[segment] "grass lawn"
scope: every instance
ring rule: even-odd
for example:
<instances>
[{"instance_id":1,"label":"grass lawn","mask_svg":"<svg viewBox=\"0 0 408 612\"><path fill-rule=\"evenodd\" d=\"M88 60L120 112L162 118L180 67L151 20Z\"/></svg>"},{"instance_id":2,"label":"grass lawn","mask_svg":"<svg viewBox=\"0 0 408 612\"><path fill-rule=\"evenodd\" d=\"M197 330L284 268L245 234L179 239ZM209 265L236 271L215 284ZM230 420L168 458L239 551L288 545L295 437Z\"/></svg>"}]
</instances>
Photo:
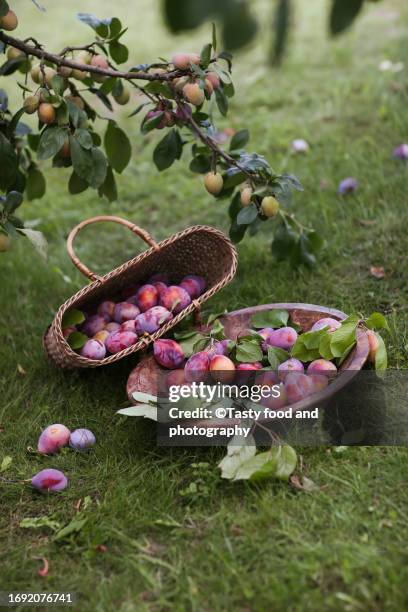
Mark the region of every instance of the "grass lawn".
<instances>
[{"instance_id":1,"label":"grass lawn","mask_svg":"<svg viewBox=\"0 0 408 612\"><path fill-rule=\"evenodd\" d=\"M48 170L48 192L43 200L24 204L25 219L38 219L50 242L50 262L46 266L22 239L1 261L0 455L14 459L5 476L27 478L46 466L61 469L70 477L70 487L61 495L40 496L26 486L0 486L0 590L71 591L78 593L78 610L159 610L400 610L408 608L408 555L406 542L408 491L408 451L400 447L354 448L340 454L328 449L301 448L303 473L324 487L316 493L295 493L287 484L271 482L260 486L227 483L220 479L216 467L223 449L157 448L153 423L114 416L116 408L127 403L124 386L136 359L128 359L103 370L62 373L44 360L40 337L60 304L85 283L66 255L65 238L72 225L89 216L103 213L124 216L147 228L158 240L197 222L228 229L226 204L213 201L202 188L201 178L189 173L185 161L159 175L150 162L155 137L141 140L138 119L123 119L133 144L134 159L119 182L120 200L110 206L91 191L71 198L58 170ZM264 61L269 41L267 25L256 46L238 55L235 69L237 92L228 118L219 125L251 128L251 148L271 159L273 167L298 174L306 189L294 203L299 218L323 231L328 241L315 272L293 271L272 261L269 230L240 244L237 280L208 302L208 310L233 309L268 301L309 302L367 315L377 309L389 315L391 333L386 337L392 367L408 367L407 199L408 166L391 158L392 148L408 139L408 43L405 35L408 9L403 0L370 4L352 32L334 42L328 42L324 28L324 3L312 0L298 5L296 32L288 59L280 72L269 70ZM111 16L110 1L49 4L46 18L27 2L21 17L21 36L32 35L58 50L64 43L87 41L86 27L75 23L76 10ZM184 47L200 49L210 33L208 27L176 40L164 30L157 1L140 0L130 22L129 44L136 64ZM133 256L142 246L118 227L103 226L85 230L78 240L78 254L92 268L102 273ZM92 453L86 456L67 451L49 460L26 452L45 426L55 422L92 428L99 442ZM88 519L80 531L54 543L50 529L21 529L23 518L47 516L65 525L75 518L77 501L89 496L79 517ZM335 187L344 176L355 176L361 185L355 197L338 199ZM288 142L303 137L312 145L307 156L288 156ZM397 74L377 70L383 58L405 61L405 70ZM116 14L125 22L133 4L123 0L115 3ZM253 3L266 24L270 3L258 1ZM41 556L51 563L47 579L38 577ZM380 281L370 276L369 268L384 265L385 277ZM197 495L183 494L191 482L199 482ZM207 462L209 467L195 468L196 462Z\"/></svg>"}]
</instances>

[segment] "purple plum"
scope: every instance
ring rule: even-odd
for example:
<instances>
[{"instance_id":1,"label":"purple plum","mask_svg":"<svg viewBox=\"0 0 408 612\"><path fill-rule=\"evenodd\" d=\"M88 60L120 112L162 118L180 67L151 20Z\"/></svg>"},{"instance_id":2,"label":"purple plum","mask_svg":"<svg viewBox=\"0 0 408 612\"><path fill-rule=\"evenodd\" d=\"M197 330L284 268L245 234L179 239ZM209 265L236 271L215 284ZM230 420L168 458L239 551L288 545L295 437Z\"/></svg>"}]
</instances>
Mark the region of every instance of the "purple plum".
<instances>
[{"instance_id":1,"label":"purple plum","mask_svg":"<svg viewBox=\"0 0 408 612\"><path fill-rule=\"evenodd\" d=\"M104 317L107 322L111 321L113 318L115 306L115 303L112 301L103 301L99 306L97 310L97 314Z\"/></svg>"},{"instance_id":2,"label":"purple plum","mask_svg":"<svg viewBox=\"0 0 408 612\"><path fill-rule=\"evenodd\" d=\"M394 149L393 153L393 157L397 159L404 160L408 160L408 144L401 144Z\"/></svg>"},{"instance_id":3,"label":"purple plum","mask_svg":"<svg viewBox=\"0 0 408 612\"><path fill-rule=\"evenodd\" d=\"M295 358L292 358L285 361L279 365L278 369L278 373L280 380L284 381L287 375L291 372L297 372L304 373L304 368L303 363L299 360Z\"/></svg>"},{"instance_id":4,"label":"purple plum","mask_svg":"<svg viewBox=\"0 0 408 612\"><path fill-rule=\"evenodd\" d=\"M151 334L155 332L165 323L171 320L173 317L172 313L165 308L161 306L156 306L143 313L138 316L135 321L135 331L139 334L147 333Z\"/></svg>"},{"instance_id":5,"label":"purple plum","mask_svg":"<svg viewBox=\"0 0 408 612\"><path fill-rule=\"evenodd\" d=\"M205 380L209 372L210 364L212 358L208 352L204 350L196 353L190 356L185 365L184 371L186 382L200 382Z\"/></svg>"},{"instance_id":6,"label":"purple plum","mask_svg":"<svg viewBox=\"0 0 408 612\"><path fill-rule=\"evenodd\" d=\"M169 276L165 273L157 273L153 275L147 280L147 284L153 285L156 283L161 283L166 285L167 287L170 283Z\"/></svg>"},{"instance_id":7,"label":"purple plum","mask_svg":"<svg viewBox=\"0 0 408 612\"><path fill-rule=\"evenodd\" d=\"M138 290L137 295L137 303L139 308L142 313L157 305L159 300L159 294L155 286L151 284L145 284Z\"/></svg>"},{"instance_id":8,"label":"purple plum","mask_svg":"<svg viewBox=\"0 0 408 612\"><path fill-rule=\"evenodd\" d=\"M106 354L106 348L104 342L98 339L89 339L81 349L80 354L84 357L93 360L100 360L105 358Z\"/></svg>"},{"instance_id":9,"label":"purple plum","mask_svg":"<svg viewBox=\"0 0 408 612\"><path fill-rule=\"evenodd\" d=\"M160 339L155 341L153 346L154 356L158 364L168 369L177 369L184 363L185 357L182 347L175 341L170 339Z\"/></svg>"},{"instance_id":10,"label":"purple plum","mask_svg":"<svg viewBox=\"0 0 408 612\"><path fill-rule=\"evenodd\" d=\"M40 454L54 454L58 452L60 448L68 444L71 431L62 424L54 424L47 427L41 434L38 441L37 449Z\"/></svg>"},{"instance_id":11,"label":"purple plum","mask_svg":"<svg viewBox=\"0 0 408 612\"><path fill-rule=\"evenodd\" d=\"M191 298L187 291L181 287L177 286L171 286L162 291L160 298L160 304L175 314L179 313L191 303Z\"/></svg>"},{"instance_id":12,"label":"purple plum","mask_svg":"<svg viewBox=\"0 0 408 612\"><path fill-rule=\"evenodd\" d=\"M288 351L293 347L297 339L297 332L291 327L283 327L271 331L266 341L267 344L274 347L283 349Z\"/></svg>"},{"instance_id":13,"label":"purple plum","mask_svg":"<svg viewBox=\"0 0 408 612\"><path fill-rule=\"evenodd\" d=\"M226 340L217 341L205 349L204 349L209 355L211 357L215 355L228 355L229 350L228 352L229 341L228 339L224 339Z\"/></svg>"},{"instance_id":14,"label":"purple plum","mask_svg":"<svg viewBox=\"0 0 408 612\"><path fill-rule=\"evenodd\" d=\"M330 317L325 317L315 322L310 331L318 331L324 328L325 327L329 327L328 332L332 332L341 327L341 322L337 320Z\"/></svg>"},{"instance_id":15,"label":"purple plum","mask_svg":"<svg viewBox=\"0 0 408 612\"><path fill-rule=\"evenodd\" d=\"M137 335L130 331L119 331L111 334L106 341L106 348L109 353L114 354L126 349L133 345L137 342Z\"/></svg>"},{"instance_id":16,"label":"purple plum","mask_svg":"<svg viewBox=\"0 0 408 612\"><path fill-rule=\"evenodd\" d=\"M88 429L81 428L73 431L70 436L69 443L70 447L76 450L80 451L84 451L94 445L96 441L95 435Z\"/></svg>"},{"instance_id":17,"label":"purple plum","mask_svg":"<svg viewBox=\"0 0 408 612\"><path fill-rule=\"evenodd\" d=\"M105 328L107 322L103 316L99 315L91 315L83 324L81 330L83 333L89 337L93 337L95 334Z\"/></svg>"},{"instance_id":18,"label":"purple plum","mask_svg":"<svg viewBox=\"0 0 408 612\"><path fill-rule=\"evenodd\" d=\"M118 323L115 322L111 322L107 324L105 328L109 333L109 334L114 333L120 330L121 325Z\"/></svg>"},{"instance_id":19,"label":"purple plum","mask_svg":"<svg viewBox=\"0 0 408 612\"><path fill-rule=\"evenodd\" d=\"M68 481L64 473L56 469L48 468L41 471L34 476L31 481L32 486L36 489L42 492L46 492L50 491L55 492L65 489L68 485Z\"/></svg>"},{"instance_id":20,"label":"purple plum","mask_svg":"<svg viewBox=\"0 0 408 612\"><path fill-rule=\"evenodd\" d=\"M114 314L114 321L121 324L125 321L129 320L134 319L141 313L138 307L128 302L122 302L115 305Z\"/></svg>"},{"instance_id":21,"label":"purple plum","mask_svg":"<svg viewBox=\"0 0 408 612\"><path fill-rule=\"evenodd\" d=\"M358 186L358 184L357 180L351 177L347 177L341 181L338 187L338 194L341 195L348 195L353 193L357 190Z\"/></svg>"},{"instance_id":22,"label":"purple plum","mask_svg":"<svg viewBox=\"0 0 408 612\"><path fill-rule=\"evenodd\" d=\"M190 295L191 299L195 299L199 297L204 291L206 287L206 282L204 278L200 276L192 275L184 277L180 283L180 287L186 290L189 295Z\"/></svg>"},{"instance_id":23,"label":"purple plum","mask_svg":"<svg viewBox=\"0 0 408 612\"><path fill-rule=\"evenodd\" d=\"M315 392L314 384L311 378L303 373L295 372L291 372L286 377L284 385L288 401L292 404L302 400L311 395Z\"/></svg>"},{"instance_id":24,"label":"purple plum","mask_svg":"<svg viewBox=\"0 0 408 612\"><path fill-rule=\"evenodd\" d=\"M337 368L334 363L328 360L324 359L318 359L311 362L306 370L309 375L315 374L319 374L324 375L330 378L336 376L337 372Z\"/></svg>"},{"instance_id":25,"label":"purple plum","mask_svg":"<svg viewBox=\"0 0 408 612\"><path fill-rule=\"evenodd\" d=\"M120 331L137 333L136 326L136 319L132 319L126 321L120 325Z\"/></svg>"}]
</instances>

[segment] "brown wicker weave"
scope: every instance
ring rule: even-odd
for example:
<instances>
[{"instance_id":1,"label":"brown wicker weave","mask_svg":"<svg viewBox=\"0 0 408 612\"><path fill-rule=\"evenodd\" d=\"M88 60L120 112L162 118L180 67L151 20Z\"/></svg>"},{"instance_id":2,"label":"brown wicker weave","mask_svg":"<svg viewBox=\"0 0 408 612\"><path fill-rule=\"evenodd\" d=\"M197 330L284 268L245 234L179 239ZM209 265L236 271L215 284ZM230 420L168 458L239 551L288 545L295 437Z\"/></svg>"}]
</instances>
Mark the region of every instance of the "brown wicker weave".
<instances>
[{"instance_id":1,"label":"brown wicker weave","mask_svg":"<svg viewBox=\"0 0 408 612\"><path fill-rule=\"evenodd\" d=\"M184 317L199 309L200 305L231 281L235 274L237 265L237 257L235 249L229 239L219 230L206 226L194 226L158 243L153 240L147 232L130 222L115 216L97 216L84 221L73 229L67 239L67 250L73 262L80 271L93 281L69 299L60 307L52 324L44 335L44 346L47 354L60 368L93 368L112 363L142 349L177 325ZM101 360L91 360L83 357L70 348L62 333L62 318L65 312L72 308L91 310L105 299L120 299L120 293L127 286L144 282L153 273L168 273L174 283L180 282L183 277L189 274L203 275L207 282L207 289L202 295L153 334L142 338L134 345L116 354L111 355ZM80 230L90 224L103 221L111 221L124 225L145 241L150 248L102 277L98 276L89 270L76 256L73 249L73 240Z\"/></svg>"}]
</instances>

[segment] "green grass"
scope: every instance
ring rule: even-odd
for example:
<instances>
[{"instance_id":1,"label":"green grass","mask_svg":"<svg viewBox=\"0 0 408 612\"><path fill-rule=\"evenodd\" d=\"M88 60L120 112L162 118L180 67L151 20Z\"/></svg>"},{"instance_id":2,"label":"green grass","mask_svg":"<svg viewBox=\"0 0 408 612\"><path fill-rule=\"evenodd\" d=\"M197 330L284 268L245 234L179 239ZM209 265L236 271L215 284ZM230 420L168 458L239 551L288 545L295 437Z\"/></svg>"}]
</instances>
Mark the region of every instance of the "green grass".
<instances>
[{"instance_id":1,"label":"green grass","mask_svg":"<svg viewBox=\"0 0 408 612\"><path fill-rule=\"evenodd\" d=\"M85 283L67 257L64 240L73 224L93 214L110 213L128 217L148 229L158 239L196 223L207 223L227 230L226 206L207 197L199 178L188 173L186 161L159 175L150 162L154 138L142 142L136 120L127 120L126 127L132 138L135 158L120 180L120 200L110 206L90 192L70 198L59 171L50 169L48 193L42 201L24 204L25 219L38 219L50 242L50 265L45 265L21 239L10 254L1 256L1 307L0 380L3 391L0 409L0 459L9 454L14 461L5 475L25 479L46 466L64 470L72 484L62 495L42 496L21 485L0 487L0 590L76 591L80 610L330 610L399 610L407 608L407 451L402 448L354 448L340 454L324 449L302 449L302 472L324 488L312 494L296 493L285 484L273 482L260 486L222 482L215 468L223 450L157 448L152 423L118 418L114 413L119 405L127 405L124 385L136 359L130 359L103 370L62 373L44 361L40 337L60 304ZM391 159L393 146L407 140L407 91L408 48L402 26L408 15L403 0L372 4L350 34L330 43L324 32L322 4L316 0L298 7L296 31L289 57L281 72L270 72L264 62L268 39L267 27L256 46L238 56L236 66L237 93L229 118L219 124L251 128L251 148L268 157L277 170L290 170L301 178L306 191L295 198L295 207L300 219L321 229L328 241L316 271L294 271L271 260L269 230L240 244L238 279L209 302L207 310L232 309L267 301L294 301L315 303L366 314L378 309L388 314L392 330L387 339L392 367L407 368L407 272L406 203L407 166ZM77 9L110 16L112 4L74 1L49 7L46 19L33 8L25 6L21 36L32 34L56 49L66 43L86 40L86 28L75 25L74 14ZM175 41L164 29L156 2L137 2L144 17L143 27L135 10L130 19L138 38L126 35L137 63L182 47L193 49L208 39L208 27ZM78 254L92 269L105 272L143 248L120 228L86 229L78 240ZM51 459L29 454L26 447L35 446L40 431L50 422L63 422L71 428L89 426L99 441L93 453L85 456L66 451ZM18 527L24 517L49 516L66 525L76 515L75 503L89 495L93 501L83 513L89 520L79 533L55 543L47 530L28 530ZM356 197L340 200L336 195L337 182L351 174L361 183ZM306 138L312 146L308 156L288 157L287 144L295 137ZM397 75L378 72L378 63L385 58L405 61L406 69ZM39 556L51 562L48 579L38 577ZM379 282L369 275L370 265L383 265L386 277ZM180 495L191 482L201 481L200 494L190 496ZM131 3L119 2L116 13L125 22ZM71 20L74 29L61 40L60 27ZM259 12L267 17L269 2L256 2ZM198 475L192 463L209 462Z\"/></svg>"}]
</instances>

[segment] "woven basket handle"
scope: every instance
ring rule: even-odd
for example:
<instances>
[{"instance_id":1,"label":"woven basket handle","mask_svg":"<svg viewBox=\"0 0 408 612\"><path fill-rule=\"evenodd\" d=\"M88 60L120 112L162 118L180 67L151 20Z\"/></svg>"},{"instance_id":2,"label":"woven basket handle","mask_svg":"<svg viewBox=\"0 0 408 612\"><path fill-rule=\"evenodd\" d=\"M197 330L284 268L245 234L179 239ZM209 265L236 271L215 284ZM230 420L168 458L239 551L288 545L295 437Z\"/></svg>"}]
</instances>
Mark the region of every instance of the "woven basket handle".
<instances>
[{"instance_id":1,"label":"woven basket handle","mask_svg":"<svg viewBox=\"0 0 408 612\"><path fill-rule=\"evenodd\" d=\"M74 252L73 242L78 232L88 225L99 222L104 222L108 221L120 224L130 229L134 233L144 240L149 246L157 250L159 249L158 245L146 231L129 221L116 216L102 215L98 216L92 217L80 223L72 229L67 239L67 250L70 257L74 264L80 271L80 272L93 281L100 281L101 277L92 272L86 265L81 262Z\"/></svg>"}]
</instances>

